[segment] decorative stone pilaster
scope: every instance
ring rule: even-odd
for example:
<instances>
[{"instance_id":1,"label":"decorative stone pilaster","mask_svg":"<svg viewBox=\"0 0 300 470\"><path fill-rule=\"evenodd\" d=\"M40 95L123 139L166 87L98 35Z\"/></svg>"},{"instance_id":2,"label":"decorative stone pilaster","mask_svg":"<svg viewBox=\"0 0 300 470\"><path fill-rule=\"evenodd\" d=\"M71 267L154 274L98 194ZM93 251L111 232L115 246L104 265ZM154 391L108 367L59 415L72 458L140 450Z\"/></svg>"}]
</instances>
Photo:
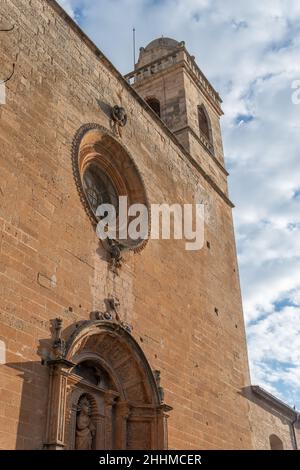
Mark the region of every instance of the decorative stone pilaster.
<instances>
[{"instance_id":1,"label":"decorative stone pilaster","mask_svg":"<svg viewBox=\"0 0 300 470\"><path fill-rule=\"evenodd\" d=\"M68 369L74 366L74 364L64 360L59 360L55 361L50 361L48 364L50 368L50 383L48 403L47 427L45 448L51 450L62 450L65 446L65 425L66 407L67 381Z\"/></svg>"},{"instance_id":2,"label":"decorative stone pilaster","mask_svg":"<svg viewBox=\"0 0 300 470\"><path fill-rule=\"evenodd\" d=\"M113 443L113 436L112 421L113 415L112 411L115 404L116 396L116 394L110 391L109 391L105 393L105 398L104 396L105 402L105 450L111 450L114 448Z\"/></svg>"},{"instance_id":3,"label":"decorative stone pilaster","mask_svg":"<svg viewBox=\"0 0 300 470\"><path fill-rule=\"evenodd\" d=\"M157 408L157 431L156 435L157 443L152 443L152 449L167 450L168 448L168 430L167 421L169 417L169 413L173 408L165 404L162 404L161 406Z\"/></svg>"},{"instance_id":4,"label":"decorative stone pilaster","mask_svg":"<svg viewBox=\"0 0 300 470\"><path fill-rule=\"evenodd\" d=\"M116 450L127 450L127 422L130 415L130 408L128 402L118 402L116 405L116 429L115 440L116 438L115 444Z\"/></svg>"},{"instance_id":5,"label":"decorative stone pilaster","mask_svg":"<svg viewBox=\"0 0 300 470\"><path fill-rule=\"evenodd\" d=\"M105 417L99 414L98 414L94 416L93 417L94 423L96 427L96 429L95 450L104 449L105 447Z\"/></svg>"}]
</instances>

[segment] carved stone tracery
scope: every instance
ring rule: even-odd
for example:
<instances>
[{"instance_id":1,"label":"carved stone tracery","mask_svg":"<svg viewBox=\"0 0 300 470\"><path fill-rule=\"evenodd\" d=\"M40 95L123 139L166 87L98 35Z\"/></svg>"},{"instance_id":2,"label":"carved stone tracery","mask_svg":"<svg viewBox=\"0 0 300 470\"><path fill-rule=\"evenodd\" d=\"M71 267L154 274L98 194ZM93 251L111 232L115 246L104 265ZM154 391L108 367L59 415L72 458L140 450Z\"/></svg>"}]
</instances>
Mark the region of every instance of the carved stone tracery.
<instances>
[{"instance_id":1,"label":"carved stone tracery","mask_svg":"<svg viewBox=\"0 0 300 470\"><path fill-rule=\"evenodd\" d=\"M132 156L124 145L111 131L96 123L89 123L82 126L77 132L74 138L72 146L72 159L73 173L78 192L82 203L86 212L95 228L96 228L98 221L90 205L85 191L83 185L83 177L85 172L89 165L95 164L107 175L114 187L118 196L127 196L129 205L138 203L142 204L148 208L148 213L150 213L150 207L147 196L144 182L139 170ZM104 247L110 255L112 269L117 270L122 266L122 252L129 250L138 252L146 246L147 238L138 240L128 240L120 239L107 239L107 241L101 241ZM114 107L114 121L116 126L120 128L126 124L127 120L125 111L121 108L117 111ZM149 219L149 229L148 234L150 234L151 228Z\"/></svg>"}]
</instances>

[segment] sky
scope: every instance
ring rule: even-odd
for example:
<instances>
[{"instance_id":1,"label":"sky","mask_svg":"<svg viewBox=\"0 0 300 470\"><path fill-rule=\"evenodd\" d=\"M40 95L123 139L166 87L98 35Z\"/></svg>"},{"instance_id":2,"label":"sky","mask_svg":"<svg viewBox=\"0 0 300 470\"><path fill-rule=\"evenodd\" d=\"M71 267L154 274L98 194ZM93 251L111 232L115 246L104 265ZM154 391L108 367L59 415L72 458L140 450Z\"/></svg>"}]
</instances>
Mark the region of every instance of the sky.
<instances>
[{"instance_id":1,"label":"sky","mask_svg":"<svg viewBox=\"0 0 300 470\"><path fill-rule=\"evenodd\" d=\"M60 0L59 2L123 74L133 70L132 27L136 28L137 50L162 35L186 42L186 47L196 58L198 65L222 96L225 115L222 119L222 127L226 165L230 173L229 184L231 198L236 205L234 216L252 383L260 385L300 411L300 171L300 91L300 86L300 0L181 0Z\"/></svg>"}]
</instances>

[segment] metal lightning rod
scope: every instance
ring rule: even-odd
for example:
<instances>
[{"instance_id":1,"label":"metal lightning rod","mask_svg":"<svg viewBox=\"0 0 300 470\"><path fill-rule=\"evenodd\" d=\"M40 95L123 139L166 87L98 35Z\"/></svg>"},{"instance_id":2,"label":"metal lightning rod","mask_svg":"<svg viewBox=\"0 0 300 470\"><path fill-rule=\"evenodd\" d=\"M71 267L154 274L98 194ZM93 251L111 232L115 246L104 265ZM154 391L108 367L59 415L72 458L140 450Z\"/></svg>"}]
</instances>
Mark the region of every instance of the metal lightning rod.
<instances>
[{"instance_id":1,"label":"metal lightning rod","mask_svg":"<svg viewBox=\"0 0 300 470\"><path fill-rule=\"evenodd\" d=\"M136 61L136 30L137 29L133 28L133 58L134 62L133 66L134 64L133 70L135 69Z\"/></svg>"}]
</instances>

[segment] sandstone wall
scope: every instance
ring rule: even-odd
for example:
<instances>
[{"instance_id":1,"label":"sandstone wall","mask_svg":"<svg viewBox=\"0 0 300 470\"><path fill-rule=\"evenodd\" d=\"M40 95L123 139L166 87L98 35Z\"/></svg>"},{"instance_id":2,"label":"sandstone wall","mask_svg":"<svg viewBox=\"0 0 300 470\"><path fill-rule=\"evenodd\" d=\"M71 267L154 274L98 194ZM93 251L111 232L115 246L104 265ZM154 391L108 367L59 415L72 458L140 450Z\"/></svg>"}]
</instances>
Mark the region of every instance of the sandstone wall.
<instances>
[{"instance_id":1,"label":"sandstone wall","mask_svg":"<svg viewBox=\"0 0 300 470\"><path fill-rule=\"evenodd\" d=\"M88 318L92 310L103 309L104 299L113 293L120 297L122 318L132 324L134 336L140 344L152 367L160 370L167 403L173 407L169 421L169 444L171 448L250 448L252 444L248 419L249 405L240 392L249 382L245 338L231 210L228 205L187 159L164 128L136 97L129 87L109 64L65 18L53 1L37 0L7 0L1 2L0 12L5 22L16 25L12 33L0 33L1 49L0 70L5 74L16 61L16 73L7 86L7 104L0 107L0 338L6 345L6 361L0 367L0 449L37 449L43 447L48 385L48 369L39 364L44 340L50 337L50 320L61 315L66 326ZM185 252L183 241L150 241L142 253L128 256L118 277L110 271L92 226L81 204L74 182L71 163L71 145L75 133L84 123L96 122L110 129L110 121L105 109L116 104L124 106L130 119L123 133L123 142L133 156L145 181L150 202L184 203L205 201L207 214L204 248L198 252Z\"/></svg>"},{"instance_id":2,"label":"sandstone wall","mask_svg":"<svg viewBox=\"0 0 300 470\"><path fill-rule=\"evenodd\" d=\"M251 404L251 423L254 449L261 450L270 450L271 448L270 437L275 435L281 440L284 450L294 450L293 435L291 421L279 412L267 405L259 399L255 399Z\"/></svg>"}]
</instances>

